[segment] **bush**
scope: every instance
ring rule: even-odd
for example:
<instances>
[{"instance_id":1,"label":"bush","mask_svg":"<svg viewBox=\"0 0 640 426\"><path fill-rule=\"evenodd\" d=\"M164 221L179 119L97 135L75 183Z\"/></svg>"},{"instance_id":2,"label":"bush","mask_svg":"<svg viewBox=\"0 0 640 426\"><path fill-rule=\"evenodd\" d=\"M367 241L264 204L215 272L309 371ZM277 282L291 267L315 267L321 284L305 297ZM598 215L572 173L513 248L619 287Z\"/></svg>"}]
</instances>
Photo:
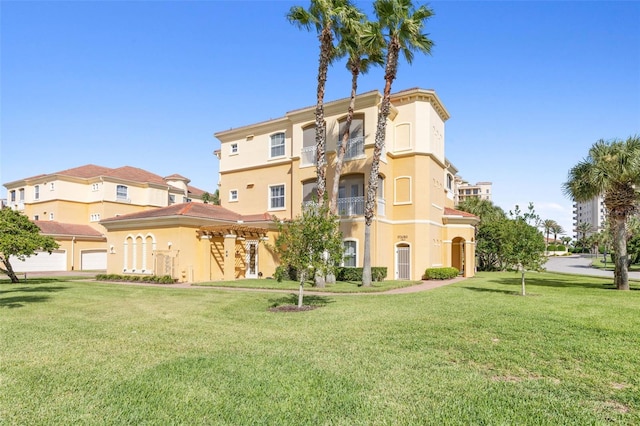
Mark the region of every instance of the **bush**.
<instances>
[{"instance_id":1,"label":"bush","mask_svg":"<svg viewBox=\"0 0 640 426\"><path fill-rule=\"evenodd\" d=\"M336 272L336 280L341 281L362 281L363 267L339 267ZM386 278L387 274L387 267L372 267L371 270L372 277L372 281L377 282L381 282Z\"/></svg>"},{"instance_id":2,"label":"bush","mask_svg":"<svg viewBox=\"0 0 640 426\"><path fill-rule=\"evenodd\" d=\"M96 274L96 280L101 281L113 281L136 282L150 283L171 284L177 282L177 279L172 278L170 275L159 276L151 275L153 276L143 275L130 275L108 274Z\"/></svg>"},{"instance_id":3,"label":"bush","mask_svg":"<svg viewBox=\"0 0 640 426\"><path fill-rule=\"evenodd\" d=\"M564 245L560 244L555 245L553 244L549 244L547 247L547 251L551 252L554 251L566 251L566 247Z\"/></svg>"},{"instance_id":4,"label":"bush","mask_svg":"<svg viewBox=\"0 0 640 426\"><path fill-rule=\"evenodd\" d=\"M424 275L425 279L440 280L450 279L454 278L458 276L460 271L454 267L441 267L437 268L427 268Z\"/></svg>"}]
</instances>

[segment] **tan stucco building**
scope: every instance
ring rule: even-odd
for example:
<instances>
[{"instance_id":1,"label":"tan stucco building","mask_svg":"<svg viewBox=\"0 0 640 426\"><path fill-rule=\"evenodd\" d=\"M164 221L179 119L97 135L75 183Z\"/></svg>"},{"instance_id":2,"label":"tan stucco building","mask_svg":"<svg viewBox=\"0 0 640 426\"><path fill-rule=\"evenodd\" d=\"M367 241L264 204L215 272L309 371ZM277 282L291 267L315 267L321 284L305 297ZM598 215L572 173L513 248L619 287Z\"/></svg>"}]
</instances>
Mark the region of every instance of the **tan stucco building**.
<instances>
[{"instance_id":1,"label":"tan stucco building","mask_svg":"<svg viewBox=\"0 0 640 426\"><path fill-rule=\"evenodd\" d=\"M43 253L28 258L23 262L12 258L12 265L16 271L47 271L102 270L107 268L107 246L106 229L99 223L102 219L159 208L188 201L201 202L204 191L189 185L190 180L177 174L163 177L139 168L127 166L116 168L109 168L90 164L53 173L39 175L3 184L7 190L7 207L20 211L37 224L43 234L52 236L61 247L51 254Z\"/></svg>"},{"instance_id":2,"label":"tan stucco building","mask_svg":"<svg viewBox=\"0 0 640 426\"><path fill-rule=\"evenodd\" d=\"M420 279L427 267L455 266L466 276L473 276L475 269L475 216L454 210L454 177L457 171L445 157L445 122L450 115L433 90L411 89L392 95L392 106L387 125L386 146L381 159L376 216L372 225L372 265L388 267L388 279ZM220 198L222 206L242 214L265 211L280 218L292 218L300 214L304 204L312 199L316 183L314 106L288 112L281 118L216 133L222 145L216 154L220 160ZM362 267L364 232L364 198L371 162L378 110L382 95L375 90L358 96L346 157L339 184L338 212L340 216L345 248L344 265ZM324 108L327 127L327 149L328 157L327 188L332 188L335 153L347 115L348 99L325 103Z\"/></svg>"}]
</instances>

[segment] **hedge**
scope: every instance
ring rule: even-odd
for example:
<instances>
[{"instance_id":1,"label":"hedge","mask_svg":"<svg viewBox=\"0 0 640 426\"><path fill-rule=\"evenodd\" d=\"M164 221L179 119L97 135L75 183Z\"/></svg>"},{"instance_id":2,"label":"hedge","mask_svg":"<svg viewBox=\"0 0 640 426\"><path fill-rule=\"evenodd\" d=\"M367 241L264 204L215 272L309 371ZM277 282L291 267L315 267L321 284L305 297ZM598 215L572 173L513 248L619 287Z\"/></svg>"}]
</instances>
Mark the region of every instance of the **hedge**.
<instances>
[{"instance_id":1,"label":"hedge","mask_svg":"<svg viewBox=\"0 0 640 426\"><path fill-rule=\"evenodd\" d=\"M458 276L460 271L454 267L441 267L437 268L427 268L424 275L425 279L441 280L450 279L454 278Z\"/></svg>"},{"instance_id":2,"label":"hedge","mask_svg":"<svg viewBox=\"0 0 640 426\"><path fill-rule=\"evenodd\" d=\"M337 269L336 276L336 281L362 281L363 267L341 267ZM387 274L387 267L371 267L372 281L377 282L381 282L386 278Z\"/></svg>"},{"instance_id":3,"label":"hedge","mask_svg":"<svg viewBox=\"0 0 640 426\"><path fill-rule=\"evenodd\" d=\"M178 281L169 275L160 276L152 275L131 275L109 274L96 274L96 280L101 281L109 281L132 282L154 283L167 284L172 284Z\"/></svg>"}]
</instances>

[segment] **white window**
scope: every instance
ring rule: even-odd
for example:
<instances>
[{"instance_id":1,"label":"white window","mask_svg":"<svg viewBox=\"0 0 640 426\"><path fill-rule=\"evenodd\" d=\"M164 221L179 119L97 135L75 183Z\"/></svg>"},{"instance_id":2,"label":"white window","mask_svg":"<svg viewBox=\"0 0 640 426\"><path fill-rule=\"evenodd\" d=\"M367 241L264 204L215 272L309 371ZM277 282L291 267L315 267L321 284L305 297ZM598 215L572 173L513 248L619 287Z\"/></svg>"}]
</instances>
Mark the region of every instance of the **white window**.
<instances>
[{"instance_id":1,"label":"white window","mask_svg":"<svg viewBox=\"0 0 640 426\"><path fill-rule=\"evenodd\" d=\"M236 143L232 143L230 147L230 154L237 154L238 152L238 144Z\"/></svg>"},{"instance_id":2,"label":"white window","mask_svg":"<svg viewBox=\"0 0 640 426\"><path fill-rule=\"evenodd\" d=\"M22 189L19 189L19 200L20 202L24 202L24 188L20 188Z\"/></svg>"},{"instance_id":3,"label":"white window","mask_svg":"<svg viewBox=\"0 0 640 426\"><path fill-rule=\"evenodd\" d=\"M39 215L34 215L34 221L38 221L39 219Z\"/></svg>"},{"instance_id":4,"label":"white window","mask_svg":"<svg viewBox=\"0 0 640 426\"><path fill-rule=\"evenodd\" d=\"M352 240L343 241L344 252L343 259L343 266L348 267L357 267L357 242Z\"/></svg>"},{"instance_id":5,"label":"white window","mask_svg":"<svg viewBox=\"0 0 640 426\"><path fill-rule=\"evenodd\" d=\"M285 205L285 185L275 185L269 187L270 194L269 203L269 209L284 209Z\"/></svg>"},{"instance_id":6,"label":"white window","mask_svg":"<svg viewBox=\"0 0 640 426\"><path fill-rule=\"evenodd\" d=\"M277 157L281 157L285 155L285 133L278 133L271 136L271 142L270 157L273 158Z\"/></svg>"},{"instance_id":7,"label":"white window","mask_svg":"<svg viewBox=\"0 0 640 426\"><path fill-rule=\"evenodd\" d=\"M238 200L238 190L230 190L229 193L229 201L232 202L237 202Z\"/></svg>"},{"instance_id":8,"label":"white window","mask_svg":"<svg viewBox=\"0 0 640 426\"><path fill-rule=\"evenodd\" d=\"M16 192L15 190L11 190L10 193L10 200L11 202L15 202L16 200Z\"/></svg>"},{"instance_id":9,"label":"white window","mask_svg":"<svg viewBox=\"0 0 640 426\"><path fill-rule=\"evenodd\" d=\"M54 214L52 211L49 215L49 220L53 221L54 219Z\"/></svg>"},{"instance_id":10,"label":"white window","mask_svg":"<svg viewBox=\"0 0 640 426\"><path fill-rule=\"evenodd\" d=\"M55 186L54 182L51 182L50 185L50 189L51 191L55 190Z\"/></svg>"},{"instance_id":11,"label":"white window","mask_svg":"<svg viewBox=\"0 0 640 426\"><path fill-rule=\"evenodd\" d=\"M39 200L39 197L40 189L39 185L35 185L34 188L34 198L35 200Z\"/></svg>"},{"instance_id":12,"label":"white window","mask_svg":"<svg viewBox=\"0 0 640 426\"><path fill-rule=\"evenodd\" d=\"M127 186L121 185L117 185L116 198L119 200L125 200L129 197L127 197L128 193L128 189Z\"/></svg>"},{"instance_id":13,"label":"white window","mask_svg":"<svg viewBox=\"0 0 640 426\"><path fill-rule=\"evenodd\" d=\"M169 205L175 204L175 195L171 194L170 193L168 201Z\"/></svg>"},{"instance_id":14,"label":"white window","mask_svg":"<svg viewBox=\"0 0 640 426\"><path fill-rule=\"evenodd\" d=\"M93 183L92 186L92 191L94 191L94 192L99 190L99 184L97 183Z\"/></svg>"},{"instance_id":15,"label":"white window","mask_svg":"<svg viewBox=\"0 0 640 426\"><path fill-rule=\"evenodd\" d=\"M99 213L95 213L90 215L90 221L92 222L96 222L100 221L100 215Z\"/></svg>"}]
</instances>

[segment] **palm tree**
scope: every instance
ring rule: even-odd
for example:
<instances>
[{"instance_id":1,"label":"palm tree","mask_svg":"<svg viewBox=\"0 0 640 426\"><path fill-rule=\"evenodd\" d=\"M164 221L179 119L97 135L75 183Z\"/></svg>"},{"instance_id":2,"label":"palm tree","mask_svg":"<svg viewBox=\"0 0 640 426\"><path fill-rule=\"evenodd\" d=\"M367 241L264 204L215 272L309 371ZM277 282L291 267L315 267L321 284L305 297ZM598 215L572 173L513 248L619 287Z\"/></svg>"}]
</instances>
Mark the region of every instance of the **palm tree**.
<instances>
[{"instance_id":1,"label":"palm tree","mask_svg":"<svg viewBox=\"0 0 640 426\"><path fill-rule=\"evenodd\" d=\"M323 200L326 190L326 124L324 118L324 110L323 105L328 66L337 56L337 51L334 45L334 39L340 39L340 29L344 22L354 18L349 14L360 13L348 0L311 0L308 11L300 6L293 6L287 15L287 19L296 26L309 30L314 27L317 32L320 43L319 63L317 79L317 100L315 114L316 164L317 176L317 193L319 202Z\"/></svg>"},{"instance_id":2,"label":"palm tree","mask_svg":"<svg viewBox=\"0 0 640 426\"><path fill-rule=\"evenodd\" d=\"M363 286L371 286L371 225L374 214L379 175L379 165L381 154L385 144L386 124L390 111L390 97L392 84L397 75L399 56L401 52L408 64L412 63L414 51L430 54L433 42L422 32L426 21L433 15L433 10L423 5L416 9L411 0L375 0L374 9L378 21L370 27L370 32L363 37L363 41L367 46L379 39L381 33L386 42L385 81L383 96L378 115L372 163L369 176L365 204L365 224L364 247L363 276Z\"/></svg>"},{"instance_id":3,"label":"palm tree","mask_svg":"<svg viewBox=\"0 0 640 426\"><path fill-rule=\"evenodd\" d=\"M547 251L549 238L550 233L553 232L554 227L557 225L557 222L551 219L547 219L542 222L542 226L544 230L545 236L546 234L545 245L545 251Z\"/></svg>"},{"instance_id":4,"label":"palm tree","mask_svg":"<svg viewBox=\"0 0 640 426\"><path fill-rule=\"evenodd\" d=\"M459 203L456 207L459 210L474 214L479 217L482 223L489 222L506 218L506 214L503 209L495 205L489 200L476 197L470 197Z\"/></svg>"},{"instance_id":5,"label":"palm tree","mask_svg":"<svg viewBox=\"0 0 640 426\"><path fill-rule=\"evenodd\" d=\"M590 148L588 156L570 169L568 181L562 186L565 194L577 201L586 201L596 196L603 194L607 215L612 227L615 256L614 282L618 290L629 290L628 273L628 262L626 225L628 219L637 209L640 198L636 188L640 187L640 136L635 135L624 140L617 140L609 141L599 140Z\"/></svg>"},{"instance_id":6,"label":"palm tree","mask_svg":"<svg viewBox=\"0 0 640 426\"><path fill-rule=\"evenodd\" d=\"M552 231L554 235L554 243L557 243L557 235L560 234L564 234L565 232L565 231L562 226L557 223L556 222L552 228Z\"/></svg>"},{"instance_id":7,"label":"palm tree","mask_svg":"<svg viewBox=\"0 0 640 426\"><path fill-rule=\"evenodd\" d=\"M576 226L577 238L578 236L577 243L581 245L581 247L584 247L588 235L590 235L594 230L592 224L587 222L581 222Z\"/></svg>"},{"instance_id":8,"label":"palm tree","mask_svg":"<svg viewBox=\"0 0 640 426\"><path fill-rule=\"evenodd\" d=\"M341 34L341 39L338 48L339 52L348 54L347 67L352 74L350 100L347 117L345 121L344 128L340 130L341 140L336 155L333 185L330 202L330 213L335 214L336 212L340 180L345 153L350 139L351 129L354 113L358 78L360 74L366 74L372 65L383 65L383 56L382 51L383 45L383 41L380 36L378 42L369 43L366 47L362 42L362 34L372 31L369 27L373 24L365 19L363 14L362 18L356 22L350 22L350 25L344 25Z\"/></svg>"}]
</instances>

